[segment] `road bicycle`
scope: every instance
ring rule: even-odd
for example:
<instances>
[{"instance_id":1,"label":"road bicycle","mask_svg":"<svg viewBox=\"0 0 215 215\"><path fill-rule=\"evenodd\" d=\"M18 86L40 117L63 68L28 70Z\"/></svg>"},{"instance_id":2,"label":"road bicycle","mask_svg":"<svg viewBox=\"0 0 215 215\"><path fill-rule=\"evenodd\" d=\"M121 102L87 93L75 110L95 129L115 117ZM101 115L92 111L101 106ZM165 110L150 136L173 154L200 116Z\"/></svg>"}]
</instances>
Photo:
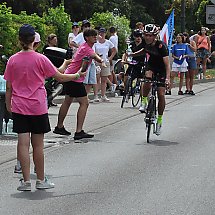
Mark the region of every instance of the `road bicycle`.
<instances>
[{"instance_id":1,"label":"road bicycle","mask_svg":"<svg viewBox=\"0 0 215 215\"><path fill-rule=\"evenodd\" d=\"M148 144L150 141L150 136L152 132L151 133L151 129L155 135L156 131L156 127L157 111L157 94L158 84L163 83L159 81L158 81L156 77L153 77L152 80L147 80L145 79L141 81L145 83L150 83L151 85L151 92L148 98L148 105L146 110L146 114L144 120L146 124L146 138ZM153 131L152 129L153 127Z\"/></svg>"},{"instance_id":2,"label":"road bicycle","mask_svg":"<svg viewBox=\"0 0 215 215\"><path fill-rule=\"evenodd\" d=\"M133 73L134 73L135 67L135 65L139 64L136 61L133 61L129 62L125 62L125 64L127 64L131 66L132 67L131 72L127 77L127 79L124 90L121 104L121 108L123 108L125 102L128 103L130 98L131 98L131 102L133 107L136 107L138 104L141 98L140 93L141 86L141 82L140 79L136 78L133 78L132 72ZM143 71L143 66L142 68L142 73Z\"/></svg>"}]
</instances>

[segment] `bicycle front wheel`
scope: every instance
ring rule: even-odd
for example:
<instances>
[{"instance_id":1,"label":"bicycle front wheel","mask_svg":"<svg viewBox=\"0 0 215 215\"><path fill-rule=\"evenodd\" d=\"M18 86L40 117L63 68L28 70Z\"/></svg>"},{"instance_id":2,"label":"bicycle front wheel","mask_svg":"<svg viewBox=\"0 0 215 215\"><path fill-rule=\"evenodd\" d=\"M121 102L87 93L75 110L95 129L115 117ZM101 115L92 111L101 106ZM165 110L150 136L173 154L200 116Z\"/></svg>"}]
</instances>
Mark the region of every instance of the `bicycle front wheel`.
<instances>
[{"instance_id":1,"label":"bicycle front wheel","mask_svg":"<svg viewBox=\"0 0 215 215\"><path fill-rule=\"evenodd\" d=\"M121 108L123 108L125 101L128 102L128 100L129 96L128 96L130 92L129 93L129 89L131 85L131 79L129 76L128 79L126 83L125 89L123 95L122 101L121 104Z\"/></svg>"},{"instance_id":2,"label":"bicycle front wheel","mask_svg":"<svg viewBox=\"0 0 215 215\"><path fill-rule=\"evenodd\" d=\"M135 107L137 106L139 102L141 97L140 94L140 82L135 80L133 80L133 83L135 81L136 83L134 87L132 87L132 106Z\"/></svg>"}]
</instances>

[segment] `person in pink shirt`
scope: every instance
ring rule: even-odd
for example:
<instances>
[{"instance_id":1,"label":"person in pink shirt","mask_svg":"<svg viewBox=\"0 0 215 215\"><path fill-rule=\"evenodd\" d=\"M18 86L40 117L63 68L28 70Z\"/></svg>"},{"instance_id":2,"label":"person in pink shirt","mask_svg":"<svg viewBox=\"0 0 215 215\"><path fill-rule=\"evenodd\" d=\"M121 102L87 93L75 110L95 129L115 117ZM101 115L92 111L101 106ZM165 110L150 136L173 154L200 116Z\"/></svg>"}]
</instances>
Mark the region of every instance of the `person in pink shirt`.
<instances>
[{"instance_id":1,"label":"person in pink shirt","mask_svg":"<svg viewBox=\"0 0 215 215\"><path fill-rule=\"evenodd\" d=\"M79 108L77 114L77 120L76 131L74 135L74 139L77 140L84 138L91 138L95 135L84 132L83 127L84 122L88 107L89 104L85 87L83 83L85 77L82 77L77 80L73 80L64 84L65 88L65 92L66 96L60 108L58 116L58 122L53 132L56 134L65 135L71 135L71 132L67 131L64 127L63 123L68 111L71 104L75 97L79 103ZM97 31L93 29L86 29L83 33L84 38L86 42L79 46L70 65L68 67L65 72L67 74L73 74L80 70L82 65L82 61L84 57L89 57L88 65L90 65L93 59L100 63L104 64L104 60L94 52L92 48L94 44L97 40Z\"/></svg>"},{"instance_id":2,"label":"person in pink shirt","mask_svg":"<svg viewBox=\"0 0 215 215\"><path fill-rule=\"evenodd\" d=\"M54 187L54 184L47 179L44 175L44 155L43 151L44 143L44 134L50 131L46 93L44 85L45 79L46 78L51 76L62 82L74 80L85 74L86 73L62 74L68 65L65 63L57 70L47 57L34 51L33 47L35 36L35 30L31 25L25 24L19 28L19 39L22 50L10 57L5 72L4 77L6 81L6 106L8 111L12 112L13 122L13 131L18 133L18 155L21 165L24 179L20 179L21 183L16 190L23 191L31 191L30 172L30 164L29 147L31 142L33 149L33 158L36 169L37 176L36 185L36 189L49 189Z\"/></svg>"}]
</instances>

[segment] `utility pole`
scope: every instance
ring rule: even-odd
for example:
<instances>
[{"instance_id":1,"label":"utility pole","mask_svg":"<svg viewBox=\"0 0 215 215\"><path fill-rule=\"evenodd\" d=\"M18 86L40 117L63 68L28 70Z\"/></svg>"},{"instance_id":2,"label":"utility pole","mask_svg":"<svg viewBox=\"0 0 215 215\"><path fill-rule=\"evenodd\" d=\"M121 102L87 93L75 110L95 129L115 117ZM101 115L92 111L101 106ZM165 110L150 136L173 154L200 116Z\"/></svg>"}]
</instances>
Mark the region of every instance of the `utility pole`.
<instances>
[{"instance_id":1,"label":"utility pole","mask_svg":"<svg viewBox=\"0 0 215 215\"><path fill-rule=\"evenodd\" d=\"M186 0L181 0L181 31L182 33L185 32L185 19L186 17L185 12L186 4Z\"/></svg>"}]
</instances>

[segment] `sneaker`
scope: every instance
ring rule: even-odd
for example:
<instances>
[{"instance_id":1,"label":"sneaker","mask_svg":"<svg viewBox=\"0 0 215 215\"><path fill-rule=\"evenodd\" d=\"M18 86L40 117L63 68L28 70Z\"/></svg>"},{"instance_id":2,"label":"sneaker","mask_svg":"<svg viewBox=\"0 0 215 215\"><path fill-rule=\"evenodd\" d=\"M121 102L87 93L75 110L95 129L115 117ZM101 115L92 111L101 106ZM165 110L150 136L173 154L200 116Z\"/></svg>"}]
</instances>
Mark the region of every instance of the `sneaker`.
<instances>
[{"instance_id":1,"label":"sneaker","mask_svg":"<svg viewBox=\"0 0 215 215\"><path fill-rule=\"evenodd\" d=\"M20 173L22 173L22 169L20 165L15 165L14 173L22 174Z\"/></svg>"},{"instance_id":2,"label":"sneaker","mask_svg":"<svg viewBox=\"0 0 215 215\"><path fill-rule=\"evenodd\" d=\"M178 95L184 95L183 91L178 91Z\"/></svg>"},{"instance_id":3,"label":"sneaker","mask_svg":"<svg viewBox=\"0 0 215 215\"><path fill-rule=\"evenodd\" d=\"M171 90L167 90L165 93L165 95L171 95Z\"/></svg>"},{"instance_id":4,"label":"sneaker","mask_svg":"<svg viewBox=\"0 0 215 215\"><path fill-rule=\"evenodd\" d=\"M17 190L20 191L31 191L31 182L29 181L25 181L25 183L23 178L21 179L20 180L20 186L18 186Z\"/></svg>"},{"instance_id":5,"label":"sneaker","mask_svg":"<svg viewBox=\"0 0 215 215\"><path fill-rule=\"evenodd\" d=\"M101 99L102 102L109 102L110 100L106 97L108 96L102 96Z\"/></svg>"},{"instance_id":6,"label":"sneaker","mask_svg":"<svg viewBox=\"0 0 215 215\"><path fill-rule=\"evenodd\" d=\"M71 132L68 132L64 127L64 126L61 128L59 128L56 126L53 132L53 133L63 135L71 135Z\"/></svg>"},{"instance_id":7,"label":"sneaker","mask_svg":"<svg viewBox=\"0 0 215 215\"><path fill-rule=\"evenodd\" d=\"M94 100L92 101L96 102L99 102L99 100L98 96L94 96Z\"/></svg>"},{"instance_id":8,"label":"sneaker","mask_svg":"<svg viewBox=\"0 0 215 215\"><path fill-rule=\"evenodd\" d=\"M195 94L192 90L188 93L191 95L195 95Z\"/></svg>"},{"instance_id":9,"label":"sneaker","mask_svg":"<svg viewBox=\"0 0 215 215\"><path fill-rule=\"evenodd\" d=\"M190 92L191 91L187 90L183 93L186 94L190 94Z\"/></svg>"},{"instance_id":10,"label":"sneaker","mask_svg":"<svg viewBox=\"0 0 215 215\"><path fill-rule=\"evenodd\" d=\"M116 84L112 84L111 88L111 92L114 93L116 89L117 85Z\"/></svg>"},{"instance_id":11,"label":"sneaker","mask_svg":"<svg viewBox=\"0 0 215 215\"><path fill-rule=\"evenodd\" d=\"M139 106L139 111L142 113L146 113L147 105L148 104L141 103L140 108Z\"/></svg>"},{"instance_id":12,"label":"sneaker","mask_svg":"<svg viewBox=\"0 0 215 215\"><path fill-rule=\"evenodd\" d=\"M158 137L161 133L162 124L158 123L156 125L156 129L155 133Z\"/></svg>"},{"instance_id":13,"label":"sneaker","mask_svg":"<svg viewBox=\"0 0 215 215\"><path fill-rule=\"evenodd\" d=\"M50 189L55 187L55 184L49 181L47 177L44 177L46 178L42 181L38 179L36 181L36 189L42 189L40 190L45 189Z\"/></svg>"},{"instance_id":14,"label":"sneaker","mask_svg":"<svg viewBox=\"0 0 215 215\"><path fill-rule=\"evenodd\" d=\"M76 133L78 132L75 132L74 139L75 140L79 140L85 138L92 138L95 136L93 134L89 134L84 132L84 130L81 130L83 131Z\"/></svg>"}]
</instances>

